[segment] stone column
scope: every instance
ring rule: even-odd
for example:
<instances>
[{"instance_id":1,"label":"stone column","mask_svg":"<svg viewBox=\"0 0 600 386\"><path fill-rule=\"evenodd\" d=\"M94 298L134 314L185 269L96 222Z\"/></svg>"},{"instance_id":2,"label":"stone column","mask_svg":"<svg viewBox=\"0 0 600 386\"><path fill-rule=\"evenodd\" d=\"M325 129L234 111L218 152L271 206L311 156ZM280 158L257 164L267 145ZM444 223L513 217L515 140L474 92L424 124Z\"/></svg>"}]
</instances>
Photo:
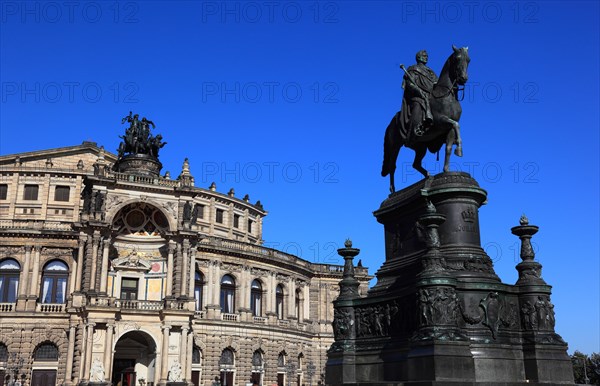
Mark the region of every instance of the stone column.
<instances>
[{"instance_id":1,"label":"stone column","mask_svg":"<svg viewBox=\"0 0 600 386\"><path fill-rule=\"evenodd\" d=\"M168 362L169 340L169 336L170 326L162 326L163 335L162 342L161 354L160 369L160 383L167 383L168 371Z\"/></svg>"},{"instance_id":2,"label":"stone column","mask_svg":"<svg viewBox=\"0 0 600 386\"><path fill-rule=\"evenodd\" d=\"M114 324L110 323L107 323L106 328L105 346L103 362L105 371L105 377L108 381L112 378L111 371L112 358L113 348L113 342Z\"/></svg>"},{"instance_id":3,"label":"stone column","mask_svg":"<svg viewBox=\"0 0 600 386\"><path fill-rule=\"evenodd\" d=\"M106 294L107 288L108 266L109 250L110 244L108 236L104 241L103 245L103 249L101 267L100 290L100 292Z\"/></svg>"},{"instance_id":4,"label":"stone column","mask_svg":"<svg viewBox=\"0 0 600 386\"><path fill-rule=\"evenodd\" d=\"M87 326L83 323L79 325L79 329L81 330L82 341L81 339L80 361L79 366L78 378L80 381L84 380L85 376L84 370L85 364L84 366L85 360L85 353L87 349L88 342L86 336Z\"/></svg>"},{"instance_id":5,"label":"stone column","mask_svg":"<svg viewBox=\"0 0 600 386\"><path fill-rule=\"evenodd\" d=\"M220 279L221 281L220 262L217 260L211 260L209 263L209 275L208 288L210 292L210 295L207 300L207 319L216 319L220 318Z\"/></svg>"},{"instance_id":6,"label":"stone column","mask_svg":"<svg viewBox=\"0 0 600 386\"><path fill-rule=\"evenodd\" d=\"M73 259L71 265L70 269L69 284L69 295L72 295L75 290L76 278L76 274L78 267L78 260Z\"/></svg>"},{"instance_id":7,"label":"stone column","mask_svg":"<svg viewBox=\"0 0 600 386\"><path fill-rule=\"evenodd\" d=\"M100 241L99 231L94 231L92 246L92 256L91 265L90 284L89 291L95 291L96 287L96 283L97 261L98 249Z\"/></svg>"},{"instance_id":8,"label":"stone column","mask_svg":"<svg viewBox=\"0 0 600 386\"><path fill-rule=\"evenodd\" d=\"M74 353L76 334L76 325L71 324L69 330L69 336L67 354L66 362L65 379L65 385L71 385L73 365Z\"/></svg>"},{"instance_id":9,"label":"stone column","mask_svg":"<svg viewBox=\"0 0 600 386\"><path fill-rule=\"evenodd\" d=\"M29 294L28 298L35 300L32 302L35 306L35 301L38 297L38 284L40 279L39 276L40 257L41 247L39 246L35 246L34 251L33 269L31 279L29 285ZM31 310L30 306L27 308Z\"/></svg>"},{"instance_id":10,"label":"stone column","mask_svg":"<svg viewBox=\"0 0 600 386\"><path fill-rule=\"evenodd\" d=\"M83 272L83 268L84 250L87 237L84 233L80 233L78 248L77 269L75 279L75 291L80 292L82 288L81 287Z\"/></svg>"},{"instance_id":11,"label":"stone column","mask_svg":"<svg viewBox=\"0 0 600 386\"><path fill-rule=\"evenodd\" d=\"M266 315L276 315L275 303L276 289L276 272L270 271L267 286L266 297L267 295L267 301L265 302L266 306Z\"/></svg>"},{"instance_id":12,"label":"stone column","mask_svg":"<svg viewBox=\"0 0 600 386\"><path fill-rule=\"evenodd\" d=\"M83 380L89 380L90 371L92 358L93 338L94 330L95 323L91 322L87 324L87 328L85 340L86 340L85 354L82 360L82 364L84 369L83 374Z\"/></svg>"},{"instance_id":13,"label":"stone column","mask_svg":"<svg viewBox=\"0 0 600 386\"><path fill-rule=\"evenodd\" d=\"M184 239L182 245L181 277L180 290L180 296L185 297L187 294L187 285L189 265L188 259L189 257L189 252L190 244L188 239Z\"/></svg>"},{"instance_id":14,"label":"stone column","mask_svg":"<svg viewBox=\"0 0 600 386\"><path fill-rule=\"evenodd\" d=\"M192 370L192 366L193 346L194 342L193 341L194 336L192 330L192 333L188 334L188 340L187 344L188 352L187 358L186 367L185 379L191 382Z\"/></svg>"},{"instance_id":15,"label":"stone column","mask_svg":"<svg viewBox=\"0 0 600 386\"><path fill-rule=\"evenodd\" d=\"M243 311L246 312L250 311L250 299L249 288L250 284L249 279L249 274L248 267L243 267L239 276L237 284L238 291L236 291L238 295L238 300L237 304L239 304L239 311Z\"/></svg>"},{"instance_id":16,"label":"stone column","mask_svg":"<svg viewBox=\"0 0 600 386\"><path fill-rule=\"evenodd\" d=\"M289 293L288 300L289 298L288 305L288 317L290 317L295 318L296 316L295 308L296 300L296 291L295 280L292 278L290 278L288 289Z\"/></svg>"},{"instance_id":17,"label":"stone column","mask_svg":"<svg viewBox=\"0 0 600 386\"><path fill-rule=\"evenodd\" d=\"M187 345L188 339L188 334L189 328L186 326L181 327L180 348L180 352L179 361L181 365L182 375L184 377L186 377L187 373L187 366L188 349ZM183 378L186 380L190 380L188 378Z\"/></svg>"},{"instance_id":18,"label":"stone column","mask_svg":"<svg viewBox=\"0 0 600 386\"><path fill-rule=\"evenodd\" d=\"M213 261L209 259L207 266L205 282L206 283L205 287L206 291L205 298L205 305L211 305L213 302L213 294L215 285L214 282L213 265Z\"/></svg>"},{"instance_id":19,"label":"stone column","mask_svg":"<svg viewBox=\"0 0 600 386\"><path fill-rule=\"evenodd\" d=\"M181 295L183 276L183 260L182 243L177 241L176 246L176 251L175 262L176 268L173 272L174 275L173 296L180 297Z\"/></svg>"},{"instance_id":20,"label":"stone column","mask_svg":"<svg viewBox=\"0 0 600 386\"><path fill-rule=\"evenodd\" d=\"M309 319L310 317L310 284L309 286L308 284L304 286L303 291L303 307L302 318L303 318L302 322L304 322L304 319Z\"/></svg>"},{"instance_id":21,"label":"stone column","mask_svg":"<svg viewBox=\"0 0 600 386\"><path fill-rule=\"evenodd\" d=\"M208 213L209 231L209 235L214 235L214 226L216 213L215 200L214 198L211 198L210 201Z\"/></svg>"},{"instance_id":22,"label":"stone column","mask_svg":"<svg viewBox=\"0 0 600 386\"><path fill-rule=\"evenodd\" d=\"M20 285L18 293L19 296L27 296L27 287L29 276L29 272L31 256L31 251L33 247L32 245L25 245L25 259L22 272L20 281Z\"/></svg>"},{"instance_id":23,"label":"stone column","mask_svg":"<svg viewBox=\"0 0 600 386\"><path fill-rule=\"evenodd\" d=\"M194 246L191 250L190 257L189 279L188 296L192 297L190 298L195 298L194 287L195 289L195 284L196 262L196 250Z\"/></svg>"},{"instance_id":24,"label":"stone column","mask_svg":"<svg viewBox=\"0 0 600 386\"><path fill-rule=\"evenodd\" d=\"M22 271L19 279L18 296L17 300L16 309L20 311L25 311L27 306L28 283L29 281L29 270L30 266L32 245L25 245L25 259Z\"/></svg>"},{"instance_id":25,"label":"stone column","mask_svg":"<svg viewBox=\"0 0 600 386\"><path fill-rule=\"evenodd\" d=\"M166 271L167 275L166 280L166 297L173 297L173 284L174 266L174 262L175 242L170 240L168 244L168 250L167 267Z\"/></svg>"},{"instance_id":26,"label":"stone column","mask_svg":"<svg viewBox=\"0 0 600 386\"><path fill-rule=\"evenodd\" d=\"M215 305L220 305L220 285L221 277L220 262L216 261L214 268L215 273L214 278L215 279L213 295L212 303Z\"/></svg>"}]
</instances>

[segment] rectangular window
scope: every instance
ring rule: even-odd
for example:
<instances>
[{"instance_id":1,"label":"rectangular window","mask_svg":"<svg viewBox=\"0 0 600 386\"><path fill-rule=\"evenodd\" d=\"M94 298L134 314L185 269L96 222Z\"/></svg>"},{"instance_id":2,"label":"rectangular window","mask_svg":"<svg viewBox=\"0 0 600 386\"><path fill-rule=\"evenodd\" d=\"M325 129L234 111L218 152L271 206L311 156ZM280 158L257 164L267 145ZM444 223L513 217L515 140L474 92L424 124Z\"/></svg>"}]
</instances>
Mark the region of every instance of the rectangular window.
<instances>
[{"instance_id":1,"label":"rectangular window","mask_svg":"<svg viewBox=\"0 0 600 386\"><path fill-rule=\"evenodd\" d=\"M195 207L197 211L197 219L204 219L204 205L198 204L197 203Z\"/></svg>"},{"instance_id":2,"label":"rectangular window","mask_svg":"<svg viewBox=\"0 0 600 386\"><path fill-rule=\"evenodd\" d=\"M239 223L240 215L234 214L233 222L233 226L236 228L239 228Z\"/></svg>"},{"instance_id":3,"label":"rectangular window","mask_svg":"<svg viewBox=\"0 0 600 386\"><path fill-rule=\"evenodd\" d=\"M121 300L137 300L138 288L138 279L123 278L121 284Z\"/></svg>"},{"instance_id":4,"label":"rectangular window","mask_svg":"<svg viewBox=\"0 0 600 386\"><path fill-rule=\"evenodd\" d=\"M224 210L220 209L216 209L216 222L222 224L223 222L223 220Z\"/></svg>"},{"instance_id":5,"label":"rectangular window","mask_svg":"<svg viewBox=\"0 0 600 386\"><path fill-rule=\"evenodd\" d=\"M247 227L247 231L248 233L252 233L252 228L253 222L252 220L248 220Z\"/></svg>"},{"instance_id":6,"label":"rectangular window","mask_svg":"<svg viewBox=\"0 0 600 386\"><path fill-rule=\"evenodd\" d=\"M37 200L38 198L39 185L25 185L24 188L24 194L23 199L26 200Z\"/></svg>"},{"instance_id":7,"label":"rectangular window","mask_svg":"<svg viewBox=\"0 0 600 386\"><path fill-rule=\"evenodd\" d=\"M54 197L54 201L61 201L68 202L70 197L70 187L68 186L56 186L55 191Z\"/></svg>"},{"instance_id":8,"label":"rectangular window","mask_svg":"<svg viewBox=\"0 0 600 386\"><path fill-rule=\"evenodd\" d=\"M6 184L0 184L0 200L5 200L7 199L8 185Z\"/></svg>"}]
</instances>

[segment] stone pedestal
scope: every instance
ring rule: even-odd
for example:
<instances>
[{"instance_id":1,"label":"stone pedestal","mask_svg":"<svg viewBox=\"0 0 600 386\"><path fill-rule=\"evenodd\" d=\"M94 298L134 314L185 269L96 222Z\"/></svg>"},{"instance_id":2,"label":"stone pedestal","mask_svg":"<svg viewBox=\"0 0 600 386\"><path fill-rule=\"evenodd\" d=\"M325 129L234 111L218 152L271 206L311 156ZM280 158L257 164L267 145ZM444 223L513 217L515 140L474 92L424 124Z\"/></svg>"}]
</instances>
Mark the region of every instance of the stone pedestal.
<instances>
[{"instance_id":1,"label":"stone pedestal","mask_svg":"<svg viewBox=\"0 0 600 386\"><path fill-rule=\"evenodd\" d=\"M124 156L115 163L114 168L117 172L132 174L151 177L158 177L162 168L162 164L156 158L146 154L131 154Z\"/></svg>"},{"instance_id":2,"label":"stone pedestal","mask_svg":"<svg viewBox=\"0 0 600 386\"><path fill-rule=\"evenodd\" d=\"M165 384L168 386L188 386L188 383L184 381L169 381Z\"/></svg>"},{"instance_id":3,"label":"stone pedestal","mask_svg":"<svg viewBox=\"0 0 600 386\"><path fill-rule=\"evenodd\" d=\"M520 274L519 281L514 285L502 283L494 271L492 261L480 245L479 209L486 202L487 194L469 174L457 172L446 172L421 181L389 196L374 214L385 230L386 261L376 273L377 282L366 297L352 296L335 301L334 329L335 341L328 353L326 380L327 385L357 385L365 383L372 385L525 385L558 384L573 385L573 376L566 344L554 331L554 313L550 298L550 288L541 277L541 264L535 261L529 241L538 228L521 219L521 225L511 230L524 243L521 252L523 262L516 267ZM346 267L340 293L344 293L343 282L350 283Z\"/></svg>"}]
</instances>

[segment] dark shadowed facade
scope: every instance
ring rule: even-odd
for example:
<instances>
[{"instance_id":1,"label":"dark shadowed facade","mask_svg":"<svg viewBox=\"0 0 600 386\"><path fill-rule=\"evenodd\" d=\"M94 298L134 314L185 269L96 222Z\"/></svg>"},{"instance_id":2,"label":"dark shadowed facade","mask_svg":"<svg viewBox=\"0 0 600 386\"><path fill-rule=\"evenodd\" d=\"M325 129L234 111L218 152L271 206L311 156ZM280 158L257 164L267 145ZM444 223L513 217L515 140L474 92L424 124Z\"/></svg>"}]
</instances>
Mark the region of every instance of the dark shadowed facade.
<instances>
[{"instance_id":1,"label":"dark shadowed facade","mask_svg":"<svg viewBox=\"0 0 600 386\"><path fill-rule=\"evenodd\" d=\"M466 173L446 172L423 180L389 196L374 214L385 230L386 260L376 274L378 281L365 297L360 295L359 283L354 274L352 258L358 251L348 247L338 252L347 259L340 295L336 301L334 326L335 342L329 352L326 379L329 385L518 385L573 384L573 372L566 344L555 331L554 307L550 300L551 288L542 278L541 264L535 260L530 238L539 230L524 215L510 231L521 239L521 260L516 267L520 277L515 284L503 284L494 271L492 261L480 245L479 208L487 200L487 193Z\"/></svg>"}]
</instances>

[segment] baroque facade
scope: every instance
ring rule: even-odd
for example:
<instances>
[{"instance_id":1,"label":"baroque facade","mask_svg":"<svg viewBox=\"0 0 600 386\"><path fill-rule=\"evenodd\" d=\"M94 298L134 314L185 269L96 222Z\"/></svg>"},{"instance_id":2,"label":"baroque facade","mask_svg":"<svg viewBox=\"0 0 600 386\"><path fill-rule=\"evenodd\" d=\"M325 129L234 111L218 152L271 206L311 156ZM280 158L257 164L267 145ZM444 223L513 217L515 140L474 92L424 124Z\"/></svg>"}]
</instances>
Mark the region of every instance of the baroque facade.
<instances>
[{"instance_id":1,"label":"baroque facade","mask_svg":"<svg viewBox=\"0 0 600 386\"><path fill-rule=\"evenodd\" d=\"M238 199L232 190L227 194L217 192L214 184L208 189L195 187L187 158L177 179L159 175L158 148L149 156L123 153L132 149L119 148L119 157L89 141L81 145L0 157L0 374L5 382L35 386L113 383L120 386L146 386L171 384L212 385L216 377L223 386L254 384L309 385L322 380L329 346L333 343L333 301L338 295L343 266L311 263L298 257L262 246L262 220L267 213L259 202L252 204L247 196ZM366 268L356 268L362 294L367 292L369 276Z\"/></svg>"}]
</instances>

